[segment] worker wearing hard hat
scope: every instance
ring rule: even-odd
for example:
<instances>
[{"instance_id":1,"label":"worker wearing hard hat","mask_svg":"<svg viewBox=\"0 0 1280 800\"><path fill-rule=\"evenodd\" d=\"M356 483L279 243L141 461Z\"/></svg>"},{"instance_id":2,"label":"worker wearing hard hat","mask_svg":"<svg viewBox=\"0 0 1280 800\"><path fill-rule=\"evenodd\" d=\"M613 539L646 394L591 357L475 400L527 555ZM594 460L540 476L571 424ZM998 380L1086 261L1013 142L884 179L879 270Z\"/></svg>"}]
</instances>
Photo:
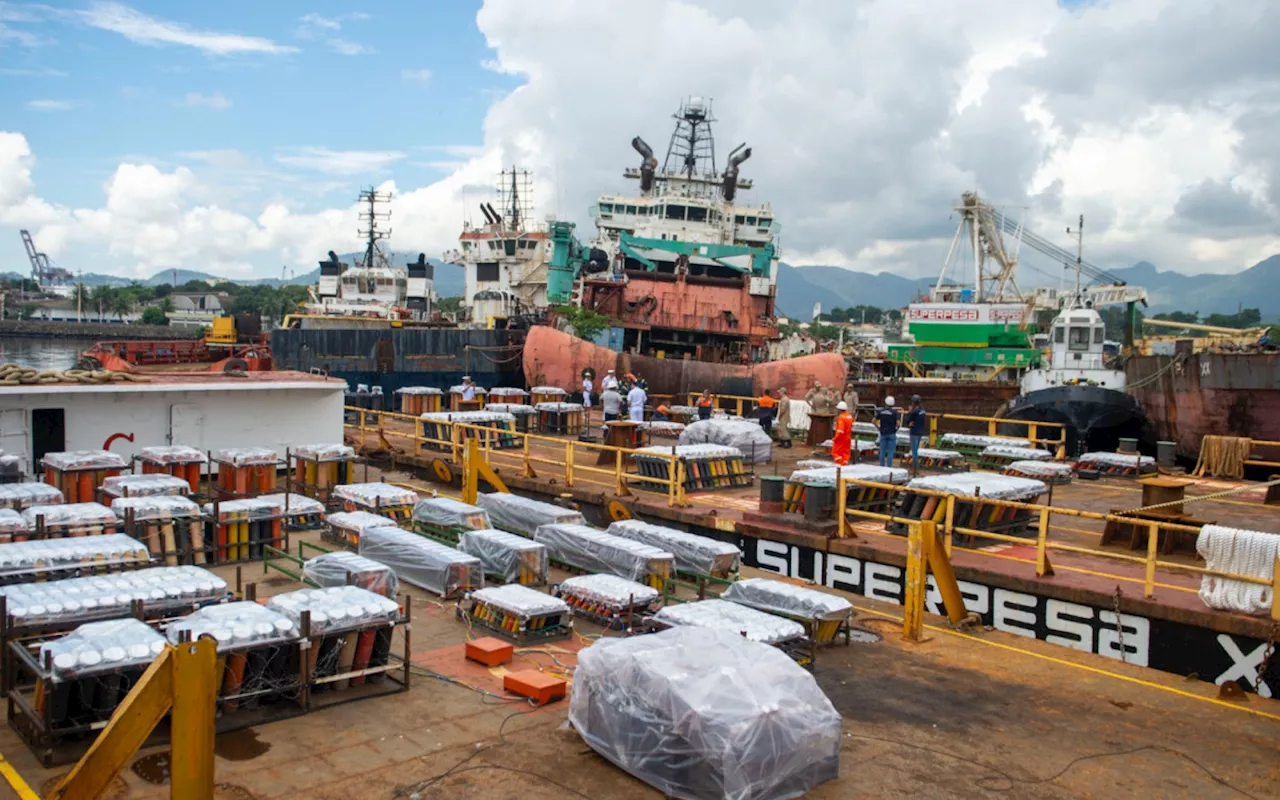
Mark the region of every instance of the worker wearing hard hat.
<instances>
[{"instance_id":1,"label":"worker wearing hard hat","mask_svg":"<svg viewBox=\"0 0 1280 800\"><path fill-rule=\"evenodd\" d=\"M897 433L899 425L898 411L894 408L895 400L891 395L884 399L884 406L877 410L876 418L879 429L879 466L892 467L897 441Z\"/></svg>"},{"instance_id":2,"label":"worker wearing hard hat","mask_svg":"<svg viewBox=\"0 0 1280 800\"><path fill-rule=\"evenodd\" d=\"M832 449L832 457L836 464L843 466L848 464L850 460L852 447L853 417L848 411L847 403L841 401L836 405L837 415L835 422Z\"/></svg>"}]
</instances>

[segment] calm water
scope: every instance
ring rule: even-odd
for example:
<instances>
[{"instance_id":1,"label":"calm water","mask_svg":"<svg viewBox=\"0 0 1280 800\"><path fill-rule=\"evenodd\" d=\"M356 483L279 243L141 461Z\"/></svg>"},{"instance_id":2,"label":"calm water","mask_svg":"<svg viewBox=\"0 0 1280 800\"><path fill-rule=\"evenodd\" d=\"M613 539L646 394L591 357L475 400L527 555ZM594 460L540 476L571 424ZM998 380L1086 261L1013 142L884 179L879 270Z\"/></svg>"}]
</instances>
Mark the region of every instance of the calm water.
<instances>
[{"instance_id":1,"label":"calm water","mask_svg":"<svg viewBox=\"0 0 1280 800\"><path fill-rule=\"evenodd\" d=\"M41 370L68 369L74 367L80 353L87 349L94 343L95 339L52 339L13 337L0 337L0 364L14 362L27 367Z\"/></svg>"}]
</instances>

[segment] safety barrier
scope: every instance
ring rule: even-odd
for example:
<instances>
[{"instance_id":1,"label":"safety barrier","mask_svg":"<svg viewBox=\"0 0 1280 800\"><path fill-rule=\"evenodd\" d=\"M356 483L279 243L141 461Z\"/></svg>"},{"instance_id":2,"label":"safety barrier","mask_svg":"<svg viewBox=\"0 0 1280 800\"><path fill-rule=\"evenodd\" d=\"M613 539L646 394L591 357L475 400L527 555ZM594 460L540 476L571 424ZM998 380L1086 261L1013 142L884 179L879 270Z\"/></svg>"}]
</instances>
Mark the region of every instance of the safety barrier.
<instances>
[{"instance_id":1,"label":"safety barrier","mask_svg":"<svg viewBox=\"0 0 1280 800\"><path fill-rule=\"evenodd\" d=\"M1161 535L1170 536L1198 535L1200 527L1117 514L1108 514L1070 508L982 497L980 501L993 507L1027 512L1033 516L1035 537L1011 535L956 525L956 504L975 498L927 489L911 488L913 494L939 498L939 503L945 505L941 513L941 522L927 521L937 525L943 545L948 556L958 547L966 553L1033 564L1037 577L1051 576L1058 569L1143 585L1143 597L1152 598L1157 588L1194 592L1198 589L1157 581L1160 571L1189 573L1238 581L1272 588L1271 619L1280 621L1280 558L1270 580L1249 575L1213 570L1195 565L1162 560L1158 557ZM1093 547L1083 547L1049 539L1050 520L1053 515L1098 521L1111 524L1146 529L1146 552L1142 557ZM838 537L847 538L851 533L847 526L851 519L866 519L910 525L922 520L846 507L846 486L854 485L899 493L905 490L904 486L840 477L837 495ZM1142 578L1064 565L1053 566L1049 551L1058 551L1141 565L1145 570ZM979 540L989 540L1022 545L1036 544L1035 560L954 544L956 534ZM884 536L896 535L885 531Z\"/></svg>"},{"instance_id":2,"label":"safety barrier","mask_svg":"<svg viewBox=\"0 0 1280 800\"><path fill-rule=\"evenodd\" d=\"M552 479L569 489L584 483L610 489L617 496L631 496L631 486L645 485L665 491L669 507L689 505L684 487L687 477L687 466L675 453L669 454L670 465L666 478L627 472L629 456L641 450L604 444L452 421L432 423L437 430L447 429L448 438L427 436L420 418L398 413L347 407L348 418L355 421L347 426L354 429L358 450L374 442L392 452L399 450L392 442L404 443L403 451L418 458L447 456L451 464L462 465L468 440L475 440L484 459L495 467L508 466L518 468L520 477Z\"/></svg>"},{"instance_id":3,"label":"safety barrier","mask_svg":"<svg viewBox=\"0 0 1280 800\"><path fill-rule=\"evenodd\" d=\"M1260 440L1250 440L1251 450L1248 457L1244 462L1245 465L1275 468L1280 468L1280 455L1280 441ZM1259 452L1259 448L1273 455L1269 458L1263 458L1264 453Z\"/></svg>"}]
</instances>

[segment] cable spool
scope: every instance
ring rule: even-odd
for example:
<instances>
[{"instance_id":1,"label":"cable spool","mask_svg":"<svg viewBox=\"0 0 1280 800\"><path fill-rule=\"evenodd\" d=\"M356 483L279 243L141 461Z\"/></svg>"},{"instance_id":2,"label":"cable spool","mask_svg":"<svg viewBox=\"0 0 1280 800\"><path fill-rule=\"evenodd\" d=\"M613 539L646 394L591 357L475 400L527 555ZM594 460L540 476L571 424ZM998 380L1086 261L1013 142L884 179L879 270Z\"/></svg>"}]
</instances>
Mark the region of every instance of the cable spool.
<instances>
[{"instance_id":1,"label":"cable spool","mask_svg":"<svg viewBox=\"0 0 1280 800\"><path fill-rule=\"evenodd\" d=\"M225 363L223 367L223 372L227 373L234 372L248 372L248 366L245 360L238 358L229 358Z\"/></svg>"},{"instance_id":2,"label":"cable spool","mask_svg":"<svg viewBox=\"0 0 1280 800\"><path fill-rule=\"evenodd\" d=\"M608 513L611 520L615 521L624 521L633 519L633 514L629 505L618 499L614 499L609 501L606 507Z\"/></svg>"},{"instance_id":3,"label":"cable spool","mask_svg":"<svg viewBox=\"0 0 1280 800\"><path fill-rule=\"evenodd\" d=\"M442 483L448 484L452 484L454 476L451 467L447 462L440 458L434 458L431 463L431 471L436 480Z\"/></svg>"}]
</instances>

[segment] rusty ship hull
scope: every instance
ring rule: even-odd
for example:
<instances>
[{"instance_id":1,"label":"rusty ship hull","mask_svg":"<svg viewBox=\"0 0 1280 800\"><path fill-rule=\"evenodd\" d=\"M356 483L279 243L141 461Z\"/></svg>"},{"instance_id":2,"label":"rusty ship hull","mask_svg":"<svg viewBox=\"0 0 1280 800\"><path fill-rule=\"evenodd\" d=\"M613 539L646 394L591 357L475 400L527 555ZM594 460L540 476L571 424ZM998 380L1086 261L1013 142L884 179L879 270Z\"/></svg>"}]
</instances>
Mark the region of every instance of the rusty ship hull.
<instances>
[{"instance_id":1,"label":"rusty ship hull","mask_svg":"<svg viewBox=\"0 0 1280 800\"><path fill-rule=\"evenodd\" d=\"M1189 458L1197 457L1204 435L1238 436L1259 440L1280 440L1280 353L1231 353L1182 351L1170 356L1135 356L1126 363L1128 391L1144 408L1149 420L1148 437L1158 440L1176 442L1178 454Z\"/></svg>"}]
</instances>

